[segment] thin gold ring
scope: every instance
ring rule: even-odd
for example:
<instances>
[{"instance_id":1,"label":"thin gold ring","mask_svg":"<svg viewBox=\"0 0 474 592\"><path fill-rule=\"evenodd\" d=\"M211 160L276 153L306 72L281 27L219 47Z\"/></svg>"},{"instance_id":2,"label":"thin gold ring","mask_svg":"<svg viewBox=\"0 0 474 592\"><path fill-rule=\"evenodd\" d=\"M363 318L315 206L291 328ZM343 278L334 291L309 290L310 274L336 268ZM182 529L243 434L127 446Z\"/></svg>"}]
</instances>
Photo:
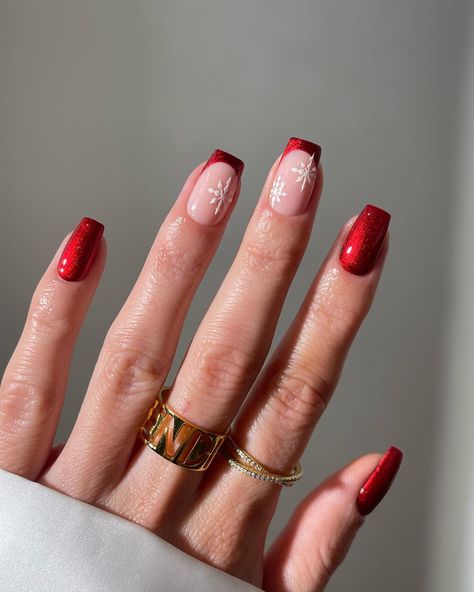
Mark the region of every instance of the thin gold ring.
<instances>
[{"instance_id":1,"label":"thin gold ring","mask_svg":"<svg viewBox=\"0 0 474 592\"><path fill-rule=\"evenodd\" d=\"M247 475L256 479L270 482L284 486L291 486L303 476L303 470L301 464L297 463L293 468L289 474L280 474L274 473L265 467L254 458L250 453L239 447L229 435L226 441L226 445L221 448L221 452L226 458L231 467Z\"/></svg>"}]
</instances>

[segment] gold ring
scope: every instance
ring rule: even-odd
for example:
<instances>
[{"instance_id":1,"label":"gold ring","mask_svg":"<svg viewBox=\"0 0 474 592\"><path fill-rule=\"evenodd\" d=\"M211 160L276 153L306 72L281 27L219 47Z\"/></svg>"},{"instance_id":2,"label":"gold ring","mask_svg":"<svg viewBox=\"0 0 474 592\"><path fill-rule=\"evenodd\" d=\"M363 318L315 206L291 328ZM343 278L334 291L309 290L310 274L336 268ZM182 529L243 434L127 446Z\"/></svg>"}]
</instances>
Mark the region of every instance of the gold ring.
<instances>
[{"instance_id":1,"label":"gold ring","mask_svg":"<svg viewBox=\"0 0 474 592\"><path fill-rule=\"evenodd\" d=\"M290 473L285 475L272 472L261 464L251 455L246 451L239 447L229 435L226 441L226 445L221 448L221 452L227 459L230 466L249 476L260 480L267 481L284 486L291 486L303 476L303 470L301 464L297 463L293 468Z\"/></svg>"},{"instance_id":2,"label":"gold ring","mask_svg":"<svg viewBox=\"0 0 474 592\"><path fill-rule=\"evenodd\" d=\"M198 471L206 470L230 432L230 426L225 434L218 434L203 429L191 423L169 408L163 401L162 394L168 392L171 388L165 387L159 393L154 404L150 410L146 419L140 430L141 439L153 450L167 460L177 465L187 469Z\"/></svg>"}]
</instances>

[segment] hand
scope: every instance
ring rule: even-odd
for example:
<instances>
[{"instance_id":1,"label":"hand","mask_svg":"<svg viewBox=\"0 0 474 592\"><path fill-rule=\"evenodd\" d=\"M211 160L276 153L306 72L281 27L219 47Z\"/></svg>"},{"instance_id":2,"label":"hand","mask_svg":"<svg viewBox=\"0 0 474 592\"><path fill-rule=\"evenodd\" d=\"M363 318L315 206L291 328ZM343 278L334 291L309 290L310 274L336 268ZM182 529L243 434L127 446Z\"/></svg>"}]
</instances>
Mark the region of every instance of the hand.
<instances>
[{"instance_id":1,"label":"hand","mask_svg":"<svg viewBox=\"0 0 474 592\"><path fill-rule=\"evenodd\" d=\"M0 388L0 467L136 522L195 557L269 591L302 592L322 590L346 552L365 515L373 509L386 492L401 462L401 452L392 447L386 455L372 454L358 458L320 484L297 508L290 522L265 555L265 539L282 487L238 472L219 452L206 471L199 472L179 467L147 447L137 435L167 376L190 302L215 251L239 195L242 162L218 150L205 165L201 164L191 173L158 234L134 288L108 332L72 433L64 446L51 447L62 406L75 341L100 279L106 256L101 224L87 217L60 248L35 291L23 333L7 367ZM372 302L388 247L387 230L390 215L371 205L344 226L314 280L297 315L272 357L264 364L283 302L308 242L323 183L319 146L293 138L271 169L235 260L190 345L166 402L172 410L203 429L223 434L232 423L232 438L271 471L285 475L297 463L335 388L348 348Z\"/></svg>"}]
</instances>

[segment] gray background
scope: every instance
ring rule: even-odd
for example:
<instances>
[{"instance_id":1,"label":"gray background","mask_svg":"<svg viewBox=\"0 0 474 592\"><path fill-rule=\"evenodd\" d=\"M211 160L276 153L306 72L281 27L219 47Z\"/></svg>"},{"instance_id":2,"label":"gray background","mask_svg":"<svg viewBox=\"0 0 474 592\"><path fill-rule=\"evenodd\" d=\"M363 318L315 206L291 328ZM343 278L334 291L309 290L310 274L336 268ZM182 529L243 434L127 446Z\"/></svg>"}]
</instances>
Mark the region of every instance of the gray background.
<instances>
[{"instance_id":1,"label":"gray background","mask_svg":"<svg viewBox=\"0 0 474 592\"><path fill-rule=\"evenodd\" d=\"M468 46L468 2L432 0L219 1L183 2L92 0L77 2L61 0L0 0L0 256L2 291L0 361L5 364L18 337L34 285L62 239L84 214L105 222L109 251L107 269L78 344L58 440L66 438L77 412L103 336L132 285L155 234L189 170L218 146L240 156L246 163L243 192L220 249L198 293L188 320L175 366L225 272L236 249L270 164L293 134L322 144L326 183L313 238L285 306L277 338L291 320L319 263L343 222L371 201L392 212L391 250L377 300L352 349L334 400L318 427L304 459L306 478L285 493L271 532L274 536L296 503L316 483L355 456L393 444L405 449L406 459L394 489L362 529L349 556L332 581L329 590L444 590L434 576L434 556L446 557L436 545L438 508L446 511L436 463L444 453L435 434L442 420L444 345L448 322L447 275L456 205L455 184ZM456 574L453 556L444 567Z\"/></svg>"}]
</instances>

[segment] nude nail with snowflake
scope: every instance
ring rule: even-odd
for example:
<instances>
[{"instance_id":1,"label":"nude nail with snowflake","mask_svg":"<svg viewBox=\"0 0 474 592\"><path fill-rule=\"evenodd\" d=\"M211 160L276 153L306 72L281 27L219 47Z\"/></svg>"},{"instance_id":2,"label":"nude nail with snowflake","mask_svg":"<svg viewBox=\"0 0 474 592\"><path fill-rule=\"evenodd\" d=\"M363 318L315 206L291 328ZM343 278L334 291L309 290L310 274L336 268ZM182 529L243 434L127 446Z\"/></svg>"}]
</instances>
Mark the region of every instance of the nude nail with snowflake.
<instances>
[{"instance_id":1,"label":"nude nail with snowflake","mask_svg":"<svg viewBox=\"0 0 474 592\"><path fill-rule=\"evenodd\" d=\"M188 214L197 222L204 225L215 225L223 219L236 193L244 166L243 162L236 157L221 150L215 150L205 165L191 193L187 203Z\"/></svg>"},{"instance_id":2,"label":"nude nail with snowflake","mask_svg":"<svg viewBox=\"0 0 474 592\"><path fill-rule=\"evenodd\" d=\"M290 138L280 160L271 189L269 198L271 207L280 214L290 216L302 214L306 209L309 203L316 179L321 153L321 147L308 141L297 138Z\"/></svg>"}]
</instances>

